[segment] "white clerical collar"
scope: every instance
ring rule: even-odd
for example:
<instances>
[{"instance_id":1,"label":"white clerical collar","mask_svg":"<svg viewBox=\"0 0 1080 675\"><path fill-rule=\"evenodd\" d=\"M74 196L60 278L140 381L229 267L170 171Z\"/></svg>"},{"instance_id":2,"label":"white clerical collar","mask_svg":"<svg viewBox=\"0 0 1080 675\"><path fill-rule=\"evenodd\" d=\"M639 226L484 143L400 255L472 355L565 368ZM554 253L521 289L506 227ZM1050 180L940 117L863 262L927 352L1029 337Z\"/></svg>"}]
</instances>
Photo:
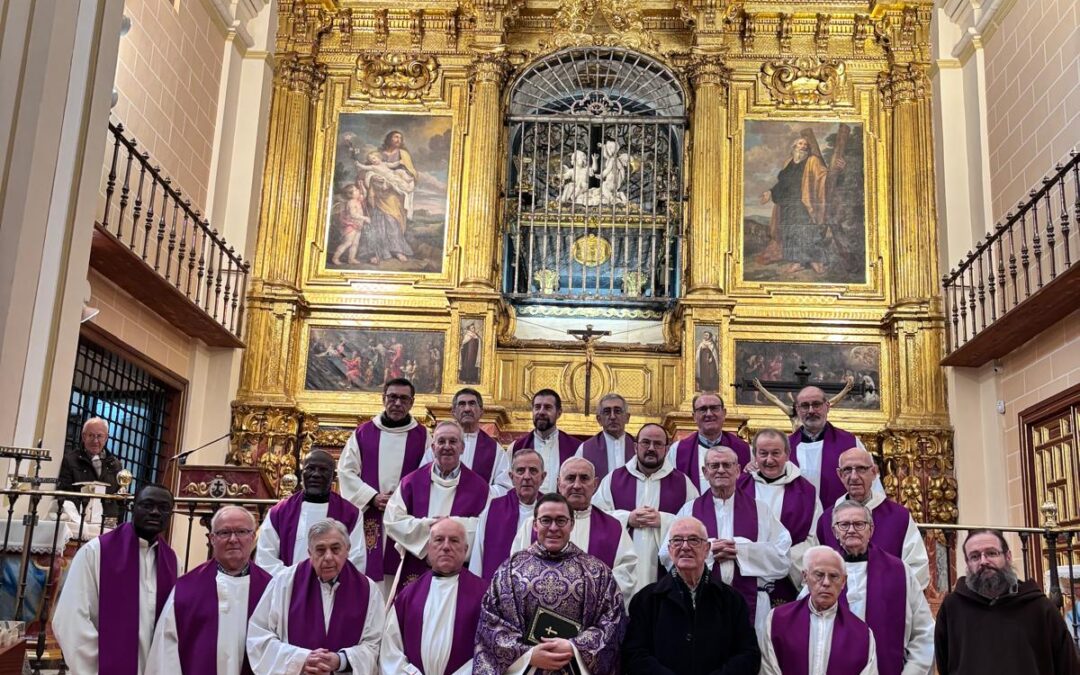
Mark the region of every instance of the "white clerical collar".
<instances>
[{"instance_id":1,"label":"white clerical collar","mask_svg":"<svg viewBox=\"0 0 1080 675\"><path fill-rule=\"evenodd\" d=\"M662 462L660 467L650 475L645 475L638 466L637 456L628 460L625 467L635 478L642 481L655 480L661 480L674 470L674 467L669 464L666 460Z\"/></svg>"},{"instance_id":2,"label":"white clerical collar","mask_svg":"<svg viewBox=\"0 0 1080 675\"><path fill-rule=\"evenodd\" d=\"M614 445L622 445L624 442L625 433L622 437L617 438L608 434L605 429L603 433L606 442L609 446Z\"/></svg>"},{"instance_id":3,"label":"white clerical collar","mask_svg":"<svg viewBox=\"0 0 1080 675\"><path fill-rule=\"evenodd\" d=\"M790 477L794 466L790 462L784 466L784 470L777 478L770 480L761 473L760 469L752 472L752 475L755 481L763 485L783 485L794 479Z\"/></svg>"},{"instance_id":4,"label":"white clerical collar","mask_svg":"<svg viewBox=\"0 0 1080 675\"><path fill-rule=\"evenodd\" d=\"M734 491L730 497L724 498L717 496L714 492L710 491L710 495L711 495L714 502L721 505L726 505L733 502Z\"/></svg>"},{"instance_id":5,"label":"white clerical collar","mask_svg":"<svg viewBox=\"0 0 1080 675\"><path fill-rule=\"evenodd\" d=\"M479 433L479 430L472 432L463 432L465 440L466 439L470 439L477 438Z\"/></svg>"},{"instance_id":6,"label":"white clerical collar","mask_svg":"<svg viewBox=\"0 0 1080 675\"><path fill-rule=\"evenodd\" d=\"M583 510L577 511L576 509L574 512L574 517L579 520L589 518L591 515L592 509L591 505Z\"/></svg>"},{"instance_id":7,"label":"white clerical collar","mask_svg":"<svg viewBox=\"0 0 1080 675\"><path fill-rule=\"evenodd\" d=\"M536 443L545 446L545 447L554 443L557 442L559 433L557 427L553 427L551 432L546 439L540 435L540 432L534 429L533 435Z\"/></svg>"},{"instance_id":8,"label":"white clerical collar","mask_svg":"<svg viewBox=\"0 0 1080 675\"><path fill-rule=\"evenodd\" d=\"M831 608L824 610L817 609L811 597L808 605L812 614L824 619L829 619L834 618L838 610L838 606L839 602L835 603Z\"/></svg>"},{"instance_id":9,"label":"white clerical collar","mask_svg":"<svg viewBox=\"0 0 1080 675\"><path fill-rule=\"evenodd\" d=\"M872 489L870 497L864 505L872 511L882 504L888 496L883 493ZM838 498L834 504L834 506L850 499L852 499L845 493Z\"/></svg>"}]
</instances>

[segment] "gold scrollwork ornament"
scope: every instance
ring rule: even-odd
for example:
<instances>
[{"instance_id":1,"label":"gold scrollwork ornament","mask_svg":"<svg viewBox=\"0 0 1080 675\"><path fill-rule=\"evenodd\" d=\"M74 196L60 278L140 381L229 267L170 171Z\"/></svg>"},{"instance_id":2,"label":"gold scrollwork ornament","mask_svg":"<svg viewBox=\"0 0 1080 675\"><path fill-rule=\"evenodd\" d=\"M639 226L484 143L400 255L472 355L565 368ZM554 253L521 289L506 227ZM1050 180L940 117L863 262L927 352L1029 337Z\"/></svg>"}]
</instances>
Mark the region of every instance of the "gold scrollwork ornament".
<instances>
[{"instance_id":1,"label":"gold scrollwork ornament","mask_svg":"<svg viewBox=\"0 0 1080 675\"><path fill-rule=\"evenodd\" d=\"M584 266L591 267L600 265L610 259L612 250L609 242L605 239L594 234L589 234L574 241L572 248L572 255L575 261Z\"/></svg>"},{"instance_id":2,"label":"gold scrollwork ornament","mask_svg":"<svg viewBox=\"0 0 1080 675\"><path fill-rule=\"evenodd\" d=\"M833 103L846 79L846 66L840 59L825 59L809 56L801 56L768 62L762 67L761 80L764 85L778 102L785 105L825 105Z\"/></svg>"},{"instance_id":3,"label":"gold scrollwork ornament","mask_svg":"<svg viewBox=\"0 0 1080 675\"><path fill-rule=\"evenodd\" d=\"M391 100L418 100L427 92L438 75L439 67L436 58L430 55L393 53L382 52L377 54L363 54L358 57L355 75L359 90L369 98Z\"/></svg>"}]
</instances>

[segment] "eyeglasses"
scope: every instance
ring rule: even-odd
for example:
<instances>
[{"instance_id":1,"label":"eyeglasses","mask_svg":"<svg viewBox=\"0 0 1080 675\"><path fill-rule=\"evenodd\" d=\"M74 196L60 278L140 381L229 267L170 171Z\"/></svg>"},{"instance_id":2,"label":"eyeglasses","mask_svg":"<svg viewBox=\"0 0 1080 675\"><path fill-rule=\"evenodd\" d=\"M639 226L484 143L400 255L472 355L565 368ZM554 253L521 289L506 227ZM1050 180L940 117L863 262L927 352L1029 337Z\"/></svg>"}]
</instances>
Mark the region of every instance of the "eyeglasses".
<instances>
[{"instance_id":1,"label":"eyeglasses","mask_svg":"<svg viewBox=\"0 0 1080 675\"><path fill-rule=\"evenodd\" d=\"M837 584L842 580L842 575L838 573L828 573L820 571L815 571L808 574L815 582L819 583L823 582L826 578L833 584Z\"/></svg>"},{"instance_id":2,"label":"eyeglasses","mask_svg":"<svg viewBox=\"0 0 1080 675\"><path fill-rule=\"evenodd\" d=\"M694 413L698 413L705 414L707 413L716 414L724 410L724 406L720 405L709 405L707 406L701 406L694 409Z\"/></svg>"},{"instance_id":3,"label":"eyeglasses","mask_svg":"<svg viewBox=\"0 0 1080 675\"><path fill-rule=\"evenodd\" d=\"M666 443L663 441L655 441L647 439L639 439L635 444L644 448L662 448L666 446Z\"/></svg>"},{"instance_id":4,"label":"eyeglasses","mask_svg":"<svg viewBox=\"0 0 1080 675\"><path fill-rule=\"evenodd\" d=\"M852 530L859 532L866 530L869 525L869 521L842 521L834 523L834 527L839 530L844 532Z\"/></svg>"},{"instance_id":5,"label":"eyeglasses","mask_svg":"<svg viewBox=\"0 0 1080 675\"><path fill-rule=\"evenodd\" d=\"M406 403L413 400L413 396L409 395L388 394L384 394L385 399L390 402L402 403Z\"/></svg>"},{"instance_id":6,"label":"eyeglasses","mask_svg":"<svg viewBox=\"0 0 1080 675\"><path fill-rule=\"evenodd\" d=\"M541 527L548 528L554 525L559 528L565 527L570 523L570 518L564 516L556 517L551 517L545 516L537 519L537 521Z\"/></svg>"},{"instance_id":7,"label":"eyeglasses","mask_svg":"<svg viewBox=\"0 0 1080 675\"><path fill-rule=\"evenodd\" d=\"M621 407L609 408L605 407L600 410L600 416L620 416L625 412Z\"/></svg>"},{"instance_id":8,"label":"eyeglasses","mask_svg":"<svg viewBox=\"0 0 1080 675\"><path fill-rule=\"evenodd\" d=\"M804 411L817 410L821 409L826 405L824 401L813 401L807 402L800 403L796 406L799 410Z\"/></svg>"},{"instance_id":9,"label":"eyeglasses","mask_svg":"<svg viewBox=\"0 0 1080 675\"><path fill-rule=\"evenodd\" d=\"M984 559L989 560L1002 558L1004 554L1002 551L996 550L989 550L985 551L975 551L967 555L967 561L971 563L977 563Z\"/></svg>"},{"instance_id":10,"label":"eyeglasses","mask_svg":"<svg viewBox=\"0 0 1080 675\"><path fill-rule=\"evenodd\" d=\"M704 464L705 468L710 471L714 471L718 470L722 468L729 469L737 467L739 463L730 461L724 462L710 462Z\"/></svg>"},{"instance_id":11,"label":"eyeglasses","mask_svg":"<svg viewBox=\"0 0 1080 675\"><path fill-rule=\"evenodd\" d=\"M708 542L707 540L697 536L682 537L678 536L669 539L668 544L670 548L677 549L685 545L696 548Z\"/></svg>"},{"instance_id":12,"label":"eyeglasses","mask_svg":"<svg viewBox=\"0 0 1080 675\"><path fill-rule=\"evenodd\" d=\"M99 440L105 440L108 438L108 434L104 433L87 433L83 435L86 439Z\"/></svg>"},{"instance_id":13,"label":"eyeglasses","mask_svg":"<svg viewBox=\"0 0 1080 675\"><path fill-rule=\"evenodd\" d=\"M220 541L227 541L235 536L237 539L241 539L245 537L250 536L255 533L253 529L237 529L235 530L223 530L212 533L212 536Z\"/></svg>"},{"instance_id":14,"label":"eyeglasses","mask_svg":"<svg viewBox=\"0 0 1080 675\"><path fill-rule=\"evenodd\" d=\"M854 466L840 467L838 471L841 476L850 476L856 473L860 475L864 475L871 471L874 467L873 466L859 465Z\"/></svg>"}]
</instances>

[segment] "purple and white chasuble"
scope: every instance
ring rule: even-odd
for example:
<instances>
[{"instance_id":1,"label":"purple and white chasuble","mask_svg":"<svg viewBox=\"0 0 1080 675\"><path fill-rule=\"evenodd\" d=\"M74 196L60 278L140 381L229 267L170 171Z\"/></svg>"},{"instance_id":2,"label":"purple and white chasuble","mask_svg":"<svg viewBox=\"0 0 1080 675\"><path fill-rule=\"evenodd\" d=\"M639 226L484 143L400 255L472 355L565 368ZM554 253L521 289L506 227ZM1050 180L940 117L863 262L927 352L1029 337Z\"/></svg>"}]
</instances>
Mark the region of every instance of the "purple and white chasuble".
<instances>
[{"instance_id":1,"label":"purple and white chasuble","mask_svg":"<svg viewBox=\"0 0 1080 675\"><path fill-rule=\"evenodd\" d=\"M634 458L636 449L635 439L627 433L622 436L622 449L617 462L613 464L609 461L609 452L607 438L605 432L601 432L586 440L580 447L580 456L590 461L594 466L597 479L602 479L613 470Z\"/></svg>"},{"instance_id":2,"label":"purple and white chasuble","mask_svg":"<svg viewBox=\"0 0 1080 675\"><path fill-rule=\"evenodd\" d=\"M481 515L471 552L469 567L472 572L486 579L490 580L500 564L509 558L515 536L524 523L532 517L533 505L522 505L516 491L512 491L490 501L485 511Z\"/></svg>"},{"instance_id":3,"label":"purple and white chasuble","mask_svg":"<svg viewBox=\"0 0 1080 675\"><path fill-rule=\"evenodd\" d=\"M826 422L821 438L816 443L803 443L801 429L796 430L789 438L791 450L789 461L803 469L804 478L818 486L818 497L823 508L827 508L847 491L837 473L840 455L847 450L862 446L853 434Z\"/></svg>"},{"instance_id":4,"label":"purple and white chasuble","mask_svg":"<svg viewBox=\"0 0 1080 675\"><path fill-rule=\"evenodd\" d=\"M362 572L366 566L366 547L360 547L362 531L357 532L357 527L362 525L359 508L332 491L325 504L308 502L302 491L270 508L262 527L256 551L256 562L265 568L267 572L274 574L306 557L306 530L319 514L342 522L352 535L353 549L348 557Z\"/></svg>"},{"instance_id":5,"label":"purple and white chasuble","mask_svg":"<svg viewBox=\"0 0 1080 675\"><path fill-rule=\"evenodd\" d=\"M693 433L674 443L669 449L668 462L681 471L690 478L701 493L707 492L710 488L703 472L704 457L709 449L725 447L731 449L736 453L740 466L744 466L750 461L751 453L749 444L732 432L724 431L715 443L707 446L702 444L698 433Z\"/></svg>"},{"instance_id":6,"label":"purple and white chasuble","mask_svg":"<svg viewBox=\"0 0 1080 675\"><path fill-rule=\"evenodd\" d=\"M812 613L809 597L776 608L769 614L766 632L758 638L762 648L762 675L866 675L877 672L874 666L874 638L866 624L839 603L825 612Z\"/></svg>"},{"instance_id":7,"label":"purple and white chasuble","mask_svg":"<svg viewBox=\"0 0 1080 675\"><path fill-rule=\"evenodd\" d=\"M525 448L537 449L543 459L546 476L540 490L545 493L557 491L558 474L563 462L570 458L580 454L581 441L576 438L556 429L556 433L547 439L539 439L535 431L523 435L516 439L512 446L511 459L518 450Z\"/></svg>"}]
</instances>

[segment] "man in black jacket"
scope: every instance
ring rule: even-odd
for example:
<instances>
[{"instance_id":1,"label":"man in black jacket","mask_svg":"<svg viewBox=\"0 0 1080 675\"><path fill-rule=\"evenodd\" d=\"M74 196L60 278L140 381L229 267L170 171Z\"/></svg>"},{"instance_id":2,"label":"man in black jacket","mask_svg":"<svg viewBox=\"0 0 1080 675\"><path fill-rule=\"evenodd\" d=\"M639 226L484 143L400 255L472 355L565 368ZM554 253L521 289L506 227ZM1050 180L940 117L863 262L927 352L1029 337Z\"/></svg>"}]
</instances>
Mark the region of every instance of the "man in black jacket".
<instances>
[{"instance_id":1,"label":"man in black jacket","mask_svg":"<svg viewBox=\"0 0 1080 675\"><path fill-rule=\"evenodd\" d=\"M632 599L629 610L630 622L622 648L622 669L629 675L702 675L714 673L724 675L756 675L759 671L761 655L746 604L742 597L728 586L712 579L705 568L705 561L709 548L705 525L695 517L683 517L671 525L668 543L673 565L672 573L659 581L645 587Z\"/></svg>"},{"instance_id":2,"label":"man in black jacket","mask_svg":"<svg viewBox=\"0 0 1080 675\"><path fill-rule=\"evenodd\" d=\"M76 448L65 453L58 477L57 489L67 491L79 491L78 483L94 481L104 483L108 486L106 492L110 494L116 493L120 487L116 476L123 468L118 458L105 450L109 435L108 421L96 416L87 420L83 425L81 433L81 448ZM122 506L120 502L103 500L102 514L106 518L120 518Z\"/></svg>"}]
</instances>

